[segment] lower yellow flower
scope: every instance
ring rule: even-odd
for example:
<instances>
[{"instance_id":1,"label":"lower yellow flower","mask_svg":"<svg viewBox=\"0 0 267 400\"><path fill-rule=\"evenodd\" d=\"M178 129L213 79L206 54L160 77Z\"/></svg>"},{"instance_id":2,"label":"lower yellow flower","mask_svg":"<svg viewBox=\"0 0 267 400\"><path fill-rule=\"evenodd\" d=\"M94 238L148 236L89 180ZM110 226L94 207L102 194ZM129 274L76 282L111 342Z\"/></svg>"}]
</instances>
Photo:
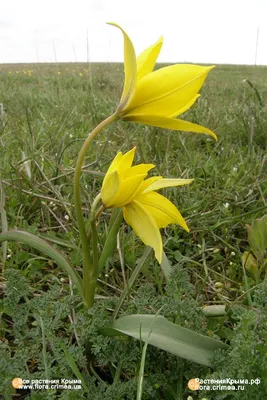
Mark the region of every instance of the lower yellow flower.
<instances>
[{"instance_id":1,"label":"lower yellow flower","mask_svg":"<svg viewBox=\"0 0 267 400\"><path fill-rule=\"evenodd\" d=\"M189 231L186 222L174 204L156 191L162 188L169 187L186 185L191 183L194 179L165 179L160 176L156 176L146 179L149 170L155 167L153 164L141 164L132 166L136 148L134 148L125 154L118 153L112 162L106 174L102 185L101 194L102 203L107 208L122 208L125 221L130 225L146 246L150 246L154 249L156 258L161 264L163 249L162 240L159 229L165 227L169 224L174 223L178 224L187 231Z\"/></svg>"}]
</instances>

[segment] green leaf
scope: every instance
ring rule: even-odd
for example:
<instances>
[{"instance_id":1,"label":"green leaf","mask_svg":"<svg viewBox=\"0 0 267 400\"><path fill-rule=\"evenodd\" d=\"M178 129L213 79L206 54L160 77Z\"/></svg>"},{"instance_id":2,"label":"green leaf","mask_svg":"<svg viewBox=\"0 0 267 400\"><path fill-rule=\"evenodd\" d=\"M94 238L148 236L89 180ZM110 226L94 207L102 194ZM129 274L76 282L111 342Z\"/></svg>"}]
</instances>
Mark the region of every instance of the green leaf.
<instances>
[{"instance_id":1,"label":"green leaf","mask_svg":"<svg viewBox=\"0 0 267 400\"><path fill-rule=\"evenodd\" d=\"M3 186L1 180L0 182L0 187L1 191L0 198L0 213L2 229L2 232L7 231L8 227L8 223L5 208L5 194ZM7 254L7 243L6 241L2 243L3 257L3 270L5 265Z\"/></svg>"},{"instance_id":2,"label":"green leaf","mask_svg":"<svg viewBox=\"0 0 267 400\"><path fill-rule=\"evenodd\" d=\"M56 262L71 278L73 283L76 287L83 301L85 301L84 296L82 284L82 280L78 274L72 267L62 253L60 252L45 241L34 235L30 233L22 231L15 230L0 233L0 243L6 241L13 241L20 242L32 247L41 252L45 254Z\"/></svg>"},{"instance_id":3,"label":"green leaf","mask_svg":"<svg viewBox=\"0 0 267 400\"><path fill-rule=\"evenodd\" d=\"M121 225L122 219L123 218L121 209L116 209L111 219L107 237L102 251L99 260L97 269L94 276L98 277L102 270L108 258L112 253L114 249L115 243L116 245L117 234Z\"/></svg>"},{"instance_id":4,"label":"green leaf","mask_svg":"<svg viewBox=\"0 0 267 400\"><path fill-rule=\"evenodd\" d=\"M166 279L168 280L171 274L172 270L172 268L168 259L164 251L163 252L162 260L161 264L161 268Z\"/></svg>"},{"instance_id":5,"label":"green leaf","mask_svg":"<svg viewBox=\"0 0 267 400\"><path fill-rule=\"evenodd\" d=\"M69 365L76 377L76 378L80 380L84 389L87 393L89 393L89 389L76 363L68 349L63 342L59 342L60 347L61 347L64 352L66 359L67 360Z\"/></svg>"},{"instance_id":6,"label":"green leaf","mask_svg":"<svg viewBox=\"0 0 267 400\"><path fill-rule=\"evenodd\" d=\"M241 258L243 267L251 274L253 278L257 281L258 277L259 268L258 267L258 262L252 254L246 251L242 254L242 256Z\"/></svg>"},{"instance_id":7,"label":"green leaf","mask_svg":"<svg viewBox=\"0 0 267 400\"><path fill-rule=\"evenodd\" d=\"M267 215L266 215L259 219L257 219L251 224L253 225L247 225L248 236L248 240L251 248L254 254L258 259L262 263L267 249Z\"/></svg>"},{"instance_id":8,"label":"green leaf","mask_svg":"<svg viewBox=\"0 0 267 400\"><path fill-rule=\"evenodd\" d=\"M142 355L139 373L138 376L137 393L136 400L142 400L142 392L144 376L145 362L147 349L148 345L148 341L147 341L144 346L142 351ZM151 324L150 329L147 336L148 340L149 340L152 330L153 324L156 319L161 311L162 308L161 308L154 317L154 319Z\"/></svg>"},{"instance_id":9,"label":"green leaf","mask_svg":"<svg viewBox=\"0 0 267 400\"><path fill-rule=\"evenodd\" d=\"M216 340L182 327L171 322L170 322L162 316L148 315L128 315L115 320L110 326L101 329L102 333L109 336L114 336L124 334L143 341L182 358L184 358L202 365L211 366L211 359L214 355L214 351L220 349L228 349L227 345Z\"/></svg>"},{"instance_id":10,"label":"green leaf","mask_svg":"<svg viewBox=\"0 0 267 400\"><path fill-rule=\"evenodd\" d=\"M64 240L48 234L38 234L38 238L39 237L47 241L47 242L51 242L56 244L60 246L70 248L75 250L79 250L79 247L73 243L68 240Z\"/></svg>"}]
</instances>

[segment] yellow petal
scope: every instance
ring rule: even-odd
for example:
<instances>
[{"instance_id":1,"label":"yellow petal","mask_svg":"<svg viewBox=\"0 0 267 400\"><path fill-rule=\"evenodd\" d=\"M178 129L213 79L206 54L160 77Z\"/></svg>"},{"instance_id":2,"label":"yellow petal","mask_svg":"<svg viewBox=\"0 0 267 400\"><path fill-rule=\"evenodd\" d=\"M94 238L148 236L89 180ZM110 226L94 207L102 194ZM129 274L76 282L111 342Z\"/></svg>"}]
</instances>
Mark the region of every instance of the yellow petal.
<instances>
[{"instance_id":1,"label":"yellow petal","mask_svg":"<svg viewBox=\"0 0 267 400\"><path fill-rule=\"evenodd\" d=\"M195 180L193 179L170 179L165 178L158 180L151 183L143 192L144 193L146 193L164 188L171 187L181 186L189 184L193 182Z\"/></svg>"},{"instance_id":2,"label":"yellow petal","mask_svg":"<svg viewBox=\"0 0 267 400\"><path fill-rule=\"evenodd\" d=\"M122 152L119 152L115 157L109 167L106 174L107 174L111 172L115 171L118 164L122 157Z\"/></svg>"},{"instance_id":3,"label":"yellow petal","mask_svg":"<svg viewBox=\"0 0 267 400\"><path fill-rule=\"evenodd\" d=\"M138 81L144 77L144 76L153 71L157 59L162 46L163 41L163 37L161 37L158 41L143 51L137 58L137 81Z\"/></svg>"},{"instance_id":4,"label":"yellow petal","mask_svg":"<svg viewBox=\"0 0 267 400\"><path fill-rule=\"evenodd\" d=\"M128 203L132 200L135 195L135 193L141 183L147 175L148 174L144 174L140 175L136 175L126 179L122 181L120 181L120 186L115 196L110 204L110 206L115 207L121 207Z\"/></svg>"},{"instance_id":5,"label":"yellow petal","mask_svg":"<svg viewBox=\"0 0 267 400\"><path fill-rule=\"evenodd\" d=\"M142 182L139 187L135 194L135 196L137 196L145 191L145 189L151 185L155 182L162 179L162 176L155 176L147 179Z\"/></svg>"},{"instance_id":6,"label":"yellow petal","mask_svg":"<svg viewBox=\"0 0 267 400\"><path fill-rule=\"evenodd\" d=\"M169 223L176 223L187 231L189 231L188 227L184 219L178 210L175 205L166 198L158 193L154 192L149 192L151 193L146 193L142 194L136 198L136 202L137 200L153 218L157 224L158 228L162 228L166 227Z\"/></svg>"},{"instance_id":7,"label":"yellow petal","mask_svg":"<svg viewBox=\"0 0 267 400\"><path fill-rule=\"evenodd\" d=\"M176 64L176 65L165 67L148 74L137 84L134 96L125 111L125 115L146 114L151 115L155 114L164 116L177 115L181 114L179 110L184 110L185 106L195 98L204 82L209 71L215 67L205 67L196 65L184 64Z\"/></svg>"},{"instance_id":8,"label":"yellow petal","mask_svg":"<svg viewBox=\"0 0 267 400\"><path fill-rule=\"evenodd\" d=\"M112 25L120 29L123 34L124 38L124 68L125 78L123 91L118 109L121 110L125 108L132 97L135 91L136 83L137 69L136 60L136 56L134 48L132 43L130 39L126 33L118 24L114 23L109 23L107 24Z\"/></svg>"},{"instance_id":9,"label":"yellow petal","mask_svg":"<svg viewBox=\"0 0 267 400\"><path fill-rule=\"evenodd\" d=\"M123 165L126 168L124 169L130 168L132 166L133 160L135 155L136 147L135 147L123 155L120 161L120 167L121 169Z\"/></svg>"},{"instance_id":10,"label":"yellow petal","mask_svg":"<svg viewBox=\"0 0 267 400\"><path fill-rule=\"evenodd\" d=\"M118 153L111 164L111 165L108 170L108 172L111 172L115 170L120 174L122 174L131 167L135 155L136 147L133 148L133 149L123 155L121 154L123 153Z\"/></svg>"},{"instance_id":11,"label":"yellow petal","mask_svg":"<svg viewBox=\"0 0 267 400\"><path fill-rule=\"evenodd\" d=\"M102 185L101 194L102 204L103 202L104 206L108 208L112 204L113 200L115 197L119 188L119 176L116 170L112 172L106 174Z\"/></svg>"},{"instance_id":12,"label":"yellow petal","mask_svg":"<svg viewBox=\"0 0 267 400\"><path fill-rule=\"evenodd\" d=\"M158 228L156 223L153 218L149 215L144 207L137 201L134 201L129 204L123 208L123 215L126 222L132 227L136 234L142 240L144 244L153 248L155 252L155 256L159 263L161 263L162 257L163 248L162 243L162 239Z\"/></svg>"},{"instance_id":13,"label":"yellow petal","mask_svg":"<svg viewBox=\"0 0 267 400\"><path fill-rule=\"evenodd\" d=\"M123 175L123 179L129 178L129 177L142 174L146 174L149 171L155 167L155 165L153 164L140 164L126 170Z\"/></svg>"},{"instance_id":14,"label":"yellow petal","mask_svg":"<svg viewBox=\"0 0 267 400\"><path fill-rule=\"evenodd\" d=\"M198 94L190 100L184 107L180 108L171 114L166 116L170 117L175 117L182 114L192 107L193 105L200 96L200 94Z\"/></svg>"},{"instance_id":15,"label":"yellow petal","mask_svg":"<svg viewBox=\"0 0 267 400\"><path fill-rule=\"evenodd\" d=\"M132 116L128 118L122 118L128 120L130 120L135 122L144 124L163 128L168 129L176 130L206 134L212 136L217 142L217 138L216 134L207 128L200 125L178 119L159 116L157 115L135 115L137 116Z\"/></svg>"}]
</instances>

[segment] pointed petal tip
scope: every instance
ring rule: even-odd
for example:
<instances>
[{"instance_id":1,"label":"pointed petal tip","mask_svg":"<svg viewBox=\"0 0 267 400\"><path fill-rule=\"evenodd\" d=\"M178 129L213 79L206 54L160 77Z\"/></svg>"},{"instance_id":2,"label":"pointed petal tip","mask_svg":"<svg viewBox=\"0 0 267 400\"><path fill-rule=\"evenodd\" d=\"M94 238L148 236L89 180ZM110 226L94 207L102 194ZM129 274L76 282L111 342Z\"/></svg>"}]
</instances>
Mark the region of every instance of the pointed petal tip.
<instances>
[{"instance_id":1,"label":"pointed petal tip","mask_svg":"<svg viewBox=\"0 0 267 400\"><path fill-rule=\"evenodd\" d=\"M119 104L117 108L116 113L118 115L120 111L127 107L127 105L131 99L135 91L136 83L137 70L136 61L136 56L135 52L134 47L131 40L127 34L124 30L119 24L112 22L107 22L107 24L117 27L122 32L124 40L124 46L123 44L124 52L124 71L125 77L123 90Z\"/></svg>"},{"instance_id":2,"label":"pointed petal tip","mask_svg":"<svg viewBox=\"0 0 267 400\"><path fill-rule=\"evenodd\" d=\"M213 65L211 66L207 66L207 68L209 71L213 70L216 66L217 65Z\"/></svg>"},{"instance_id":3,"label":"pointed petal tip","mask_svg":"<svg viewBox=\"0 0 267 400\"><path fill-rule=\"evenodd\" d=\"M187 223L183 217L183 222L182 224L177 222L178 225L188 233L190 232L190 230L187 224Z\"/></svg>"},{"instance_id":4,"label":"pointed petal tip","mask_svg":"<svg viewBox=\"0 0 267 400\"><path fill-rule=\"evenodd\" d=\"M160 265L162 262L162 256L163 256L162 252L159 254L156 253L156 250L155 253L155 257L159 263Z\"/></svg>"},{"instance_id":5,"label":"pointed petal tip","mask_svg":"<svg viewBox=\"0 0 267 400\"><path fill-rule=\"evenodd\" d=\"M189 234L190 230L187 225L187 223L185 228L184 226L184 228Z\"/></svg>"},{"instance_id":6,"label":"pointed petal tip","mask_svg":"<svg viewBox=\"0 0 267 400\"><path fill-rule=\"evenodd\" d=\"M206 133L213 138L216 142L218 142L218 138L216 134L212 131L209 131L213 133L212 134L210 133Z\"/></svg>"},{"instance_id":7,"label":"pointed petal tip","mask_svg":"<svg viewBox=\"0 0 267 400\"><path fill-rule=\"evenodd\" d=\"M133 154L133 159L135 157L136 149L137 148L135 145L132 149L125 153L124 154L124 155L129 154Z\"/></svg>"},{"instance_id":8,"label":"pointed petal tip","mask_svg":"<svg viewBox=\"0 0 267 400\"><path fill-rule=\"evenodd\" d=\"M113 22L106 22L106 24L111 25L117 27L119 27L120 29L120 27L117 23Z\"/></svg>"},{"instance_id":9,"label":"pointed petal tip","mask_svg":"<svg viewBox=\"0 0 267 400\"><path fill-rule=\"evenodd\" d=\"M184 179L184 185L190 184L194 181L196 180L193 178L187 178L189 179Z\"/></svg>"},{"instance_id":10,"label":"pointed petal tip","mask_svg":"<svg viewBox=\"0 0 267 400\"><path fill-rule=\"evenodd\" d=\"M217 143L218 139L218 138L216 134L212 131L207 128L206 128L204 132L203 133L208 136L212 137Z\"/></svg>"}]
</instances>

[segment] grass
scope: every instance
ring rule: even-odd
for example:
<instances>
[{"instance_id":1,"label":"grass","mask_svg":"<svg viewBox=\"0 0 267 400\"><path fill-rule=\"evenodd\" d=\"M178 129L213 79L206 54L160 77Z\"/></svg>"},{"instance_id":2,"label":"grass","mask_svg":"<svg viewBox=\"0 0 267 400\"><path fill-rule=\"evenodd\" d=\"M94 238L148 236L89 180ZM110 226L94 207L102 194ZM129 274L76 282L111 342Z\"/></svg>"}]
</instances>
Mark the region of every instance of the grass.
<instances>
[{"instance_id":1,"label":"grass","mask_svg":"<svg viewBox=\"0 0 267 400\"><path fill-rule=\"evenodd\" d=\"M128 123L116 122L99 135L91 147L87 157L82 179L82 195L85 215L101 185L104 173L118 150L127 151L137 145L137 162L156 163L155 173L168 177L195 178L194 184L185 187L165 190L165 194L176 204L189 224L190 235L173 225L164 230L165 251L169 260L177 269L185 271L193 288L192 297L198 306L224 304L231 308L237 305L247 306L247 290L251 291L256 286L251 276L245 278L241 260L242 253L249 249L246 226L267 213L267 178L266 158L267 136L267 67L233 66L218 65L210 74L202 90L202 95L195 106L185 115L185 119L204 125L215 131L218 136L218 143L202 135L174 132ZM72 182L76 157L82 143L91 129L114 111L120 97L124 68L119 64L89 64L0 65L0 90L4 113L0 119L0 177L5 198L5 208L9 230L15 228L39 234L67 251L76 269L81 271L81 257L73 206ZM81 361L78 367L89 380L94 378L101 383L92 398L113 398L107 389L101 389L101 385L112 382L119 399L131 399L130 394L118 394L119 382L135 387L143 350L139 351L140 359L130 360L130 353L119 362L105 359L105 343L97 338L93 344L95 359L84 361L84 337L89 328L83 320L81 331L75 324L76 316L72 303L75 299L69 279L54 263L32 249L10 242L7 247L5 271L16 270L20 273L15 280L25 279L25 287L19 289L27 296L44 299L36 307L43 305L46 310L64 294L69 302L62 312L64 316L59 327L49 327L48 320L42 320L42 329L34 339L23 339L26 348L38 348L37 343L43 343L40 357L28 351L26 367L22 360L18 374L24 369L28 376L51 376L54 363L62 357L59 346L54 348L49 332L60 335L65 343L73 346L67 358ZM112 298L121 294L137 261L144 253L144 246L127 227L123 225L117 250L109 260L99 281L97 296L104 299L100 314L104 324L107 317L103 310L114 307ZM150 285L153 311L158 311L165 292L165 280L157 264L151 260L145 267L125 305L124 312L150 307L142 290L142 286ZM24 321L3 309L3 326L0 330L3 342L12 356L19 354L17 345L19 326L31 326L31 321ZM179 384L183 383L185 391L181 392L181 386L175 391L171 377L169 387L149 398L149 385L155 389L156 382L144 376L144 398L176 399L175 392L184 399L191 394L186 392L186 379L194 377L185 368L179 371ZM211 333L225 339L221 333L224 321L207 326ZM7 274L3 279L3 288L15 279ZM185 327L187 322L193 330L202 330L196 323L183 321ZM39 397L32 394L29 398L47 398L44 390ZM56 308L49 317L55 322L57 314ZM148 351L145 358L148 366L152 356ZM65 393L56 398L72 398ZM11 299L15 305L15 294L10 292ZM14 395L6 390L5 398ZM25 302L18 297L18 305Z\"/></svg>"}]
</instances>

